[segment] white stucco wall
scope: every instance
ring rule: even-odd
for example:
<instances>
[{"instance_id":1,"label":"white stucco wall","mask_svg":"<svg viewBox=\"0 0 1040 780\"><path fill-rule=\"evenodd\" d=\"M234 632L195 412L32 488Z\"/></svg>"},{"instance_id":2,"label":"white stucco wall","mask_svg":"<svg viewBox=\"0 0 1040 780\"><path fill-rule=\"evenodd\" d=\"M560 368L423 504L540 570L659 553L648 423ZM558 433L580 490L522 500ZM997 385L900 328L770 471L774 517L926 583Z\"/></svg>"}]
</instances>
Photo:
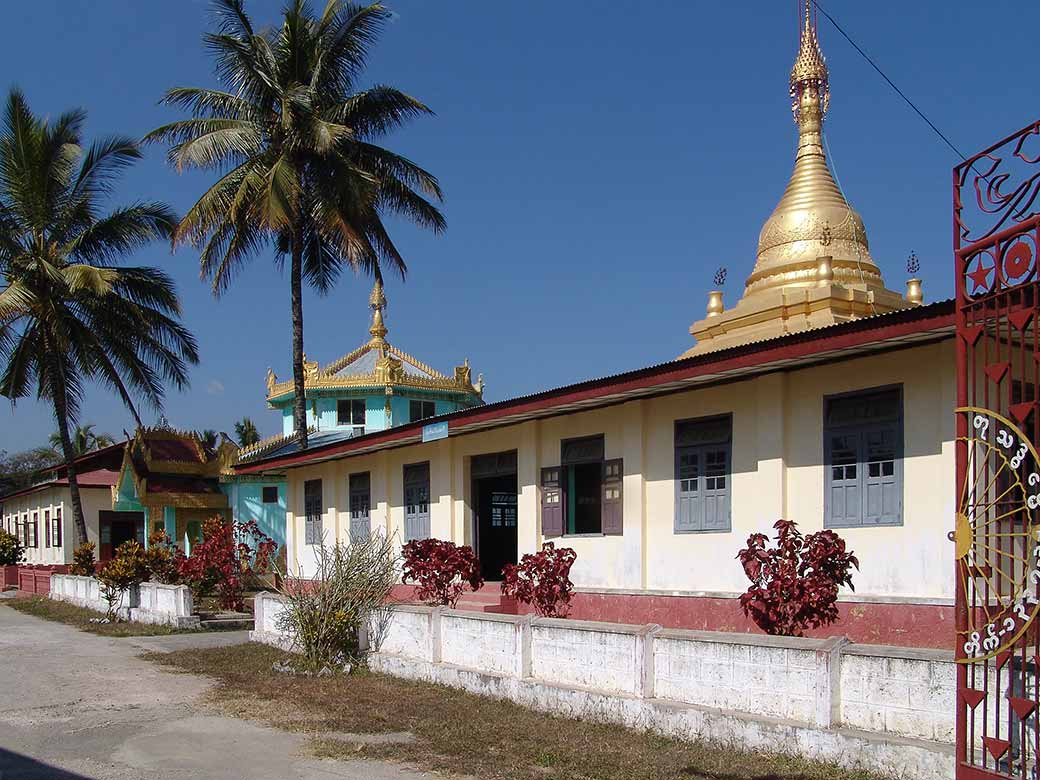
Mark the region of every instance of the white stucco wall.
<instances>
[{"instance_id":1,"label":"white stucco wall","mask_svg":"<svg viewBox=\"0 0 1040 780\"><path fill-rule=\"evenodd\" d=\"M904 451L903 525L838 530L861 561L854 593L843 594L843 599L948 604L953 600L953 556L945 537L953 515L955 368L953 340L611 406L289 470L288 525L289 561L305 574L314 573L313 551L304 545L303 482L323 478L327 538L348 538L347 485L350 472L369 471L372 476L372 526L403 539L403 466L428 460L431 465L431 532L465 545L473 542L469 468L471 456L516 449L518 453L518 555L537 550L542 541L539 518L539 469L559 464L562 439L603 433L607 458L624 458L624 534L619 536L565 536L557 541L578 551L572 578L580 588L733 596L745 589L747 582L735 557L751 532L772 533L772 524L781 517L797 521L805 533L824 528L823 399L828 395L898 383L903 387ZM729 532L675 533L674 425L677 420L730 413L733 421L731 527Z\"/></svg>"}]
</instances>

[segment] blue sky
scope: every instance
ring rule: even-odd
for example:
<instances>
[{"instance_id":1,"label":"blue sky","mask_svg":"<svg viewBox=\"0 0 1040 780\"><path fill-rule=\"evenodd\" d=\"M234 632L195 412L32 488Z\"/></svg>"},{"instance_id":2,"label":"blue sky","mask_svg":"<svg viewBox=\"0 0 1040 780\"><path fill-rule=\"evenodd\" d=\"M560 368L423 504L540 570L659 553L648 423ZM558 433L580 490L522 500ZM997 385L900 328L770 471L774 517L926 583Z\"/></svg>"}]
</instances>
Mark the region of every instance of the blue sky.
<instances>
[{"instance_id":1,"label":"blue sky","mask_svg":"<svg viewBox=\"0 0 1040 780\"><path fill-rule=\"evenodd\" d=\"M393 84L425 100L437 113L387 141L438 175L446 192L447 233L436 237L396 223L392 231L410 266L408 280L389 280L387 321L393 343L445 372L468 356L474 370L485 374L489 401L672 359L691 344L688 325L701 317L715 268L728 266L727 301L736 301L754 262L758 233L782 192L792 166L795 135L787 97L787 74L798 44L794 2L501 2L398 0L390 4L396 15L374 55L366 80ZM142 134L177 115L156 103L166 87L215 83L200 38L211 22L207 0L131 3L120 0L38 0L5 5L0 87L19 85L37 112L51 115L78 105L89 111L88 134ZM1035 118L1037 98L1034 32L1040 24L1040 5L1002 0L981 4L967 0L830 0L824 5L962 150L971 153ZM917 251L929 301L952 295L950 185L955 157L823 19L820 33L831 70L833 96L827 130L834 168L853 205L865 218L874 255L890 287L902 289L908 252ZM202 358L187 392L169 392L165 414L177 427L231 430L235 419L250 415L267 434L280 426L263 401L266 368L290 376L288 284L267 256L258 257L220 301L198 280L197 255L157 245L134 261L164 267L178 282L186 323L198 336ZM362 343L367 334L369 280L347 276L329 296L304 301L307 355L326 363ZM123 181L118 200L164 199L182 213L212 178L206 174L178 175L167 167L161 150L154 149ZM43 442L54 428L50 408L28 399L0 406L0 449L15 451ZM131 423L115 397L96 389L85 400L83 419L116 436ZM279 2L252 0L246 5L258 24L274 22Z\"/></svg>"}]
</instances>

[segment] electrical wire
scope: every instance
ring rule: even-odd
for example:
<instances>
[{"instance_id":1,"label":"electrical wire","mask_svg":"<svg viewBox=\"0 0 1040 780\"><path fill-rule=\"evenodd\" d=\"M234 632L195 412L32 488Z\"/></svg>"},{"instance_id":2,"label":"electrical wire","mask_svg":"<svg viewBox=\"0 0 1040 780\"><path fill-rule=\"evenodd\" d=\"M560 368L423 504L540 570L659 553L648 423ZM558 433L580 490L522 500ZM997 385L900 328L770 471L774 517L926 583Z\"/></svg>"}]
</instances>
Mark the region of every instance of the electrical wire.
<instances>
[{"instance_id":1,"label":"electrical wire","mask_svg":"<svg viewBox=\"0 0 1040 780\"><path fill-rule=\"evenodd\" d=\"M834 27L889 85L933 131L939 138L963 160L967 160L967 156L956 147L950 140L885 73L869 55L860 47L831 15L820 4L817 0L810 0L818 11L823 14Z\"/></svg>"}]
</instances>

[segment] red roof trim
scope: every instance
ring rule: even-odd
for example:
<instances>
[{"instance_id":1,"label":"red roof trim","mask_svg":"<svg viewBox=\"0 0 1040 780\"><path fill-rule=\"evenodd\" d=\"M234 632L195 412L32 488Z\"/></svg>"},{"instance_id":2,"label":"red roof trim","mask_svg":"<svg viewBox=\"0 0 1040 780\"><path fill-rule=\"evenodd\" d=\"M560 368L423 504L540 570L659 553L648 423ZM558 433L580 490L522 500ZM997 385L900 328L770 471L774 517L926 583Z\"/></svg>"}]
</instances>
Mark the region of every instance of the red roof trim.
<instances>
[{"instance_id":1,"label":"red roof trim","mask_svg":"<svg viewBox=\"0 0 1040 780\"><path fill-rule=\"evenodd\" d=\"M613 396L656 386L663 386L710 373L721 373L776 361L809 357L827 351L846 349L955 326L953 299L929 305L799 333L674 361L613 376L588 381L523 397L471 408L300 452L258 461L236 467L236 473L246 474L299 466L347 455L359 449L369 450L384 444L410 444L420 441L422 428L434 421L446 420L468 427L497 420L506 425L509 417L523 415L551 407L591 401L601 399L603 405L610 404Z\"/></svg>"},{"instance_id":2,"label":"red roof trim","mask_svg":"<svg viewBox=\"0 0 1040 780\"><path fill-rule=\"evenodd\" d=\"M78 486L82 489L110 489L118 480L119 472L107 470L95 470L77 475ZM0 502L9 500L43 490L68 487L68 480L65 476L28 487L16 492L0 496Z\"/></svg>"}]
</instances>

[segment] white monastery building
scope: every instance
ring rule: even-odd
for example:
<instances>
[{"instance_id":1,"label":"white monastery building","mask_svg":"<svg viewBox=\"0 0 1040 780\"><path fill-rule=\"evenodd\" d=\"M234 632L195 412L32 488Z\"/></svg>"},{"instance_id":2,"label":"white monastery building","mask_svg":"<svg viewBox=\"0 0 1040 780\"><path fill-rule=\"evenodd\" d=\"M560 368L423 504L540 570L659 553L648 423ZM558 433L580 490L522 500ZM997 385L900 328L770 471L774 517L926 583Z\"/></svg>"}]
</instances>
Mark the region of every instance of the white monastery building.
<instances>
[{"instance_id":1,"label":"white monastery building","mask_svg":"<svg viewBox=\"0 0 1040 780\"><path fill-rule=\"evenodd\" d=\"M238 473L287 475L286 541L290 566L313 574L315 541L346 540L358 525L406 540L432 536L475 547L490 583L501 578L501 568L550 540L577 550L573 578L578 588L572 618L752 632L736 600L748 584L736 556L752 532L770 533L776 519L795 520L803 532L835 528L860 560L855 592L842 595L842 620L823 633L848 635L854 641L917 646L949 646L953 638L954 554L947 537L954 514L955 362L953 301L923 304L920 280L908 280L905 294L889 288L871 254L864 224L835 183L821 141L830 94L827 67L808 16L790 81L798 138L793 174L777 206L761 230L758 253L739 302L727 310L718 291L709 292L707 315L689 328L696 344L675 361L505 401L478 406L310 448L263 453L237 466Z\"/></svg>"}]
</instances>

